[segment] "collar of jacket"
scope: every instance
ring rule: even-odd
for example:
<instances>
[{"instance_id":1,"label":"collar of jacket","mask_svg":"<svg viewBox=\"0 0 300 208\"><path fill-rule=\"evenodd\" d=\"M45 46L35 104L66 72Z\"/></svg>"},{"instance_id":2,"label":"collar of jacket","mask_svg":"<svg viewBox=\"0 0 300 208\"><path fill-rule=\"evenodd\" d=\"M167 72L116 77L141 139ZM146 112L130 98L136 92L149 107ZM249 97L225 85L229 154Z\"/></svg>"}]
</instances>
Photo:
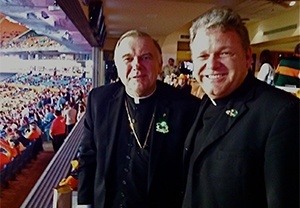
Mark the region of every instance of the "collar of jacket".
<instances>
[{"instance_id":1,"label":"collar of jacket","mask_svg":"<svg viewBox=\"0 0 300 208\"><path fill-rule=\"evenodd\" d=\"M257 81L255 77L249 73L246 77L241 86L230 95L226 98L222 99L222 102L226 101L227 103L216 119L216 121L206 139L198 151L198 156L209 146L226 134L229 130L241 117L245 115L248 110L247 103L254 97L256 89ZM201 124L200 120L206 108L211 102L211 101L207 95L204 95L202 99L201 105L198 113L194 123L190 130L185 143L184 163L186 167L194 148L194 144L198 130L201 128L200 124ZM226 113L227 110L234 110L239 113L235 116L231 116ZM218 127L222 126L222 128Z\"/></svg>"}]
</instances>

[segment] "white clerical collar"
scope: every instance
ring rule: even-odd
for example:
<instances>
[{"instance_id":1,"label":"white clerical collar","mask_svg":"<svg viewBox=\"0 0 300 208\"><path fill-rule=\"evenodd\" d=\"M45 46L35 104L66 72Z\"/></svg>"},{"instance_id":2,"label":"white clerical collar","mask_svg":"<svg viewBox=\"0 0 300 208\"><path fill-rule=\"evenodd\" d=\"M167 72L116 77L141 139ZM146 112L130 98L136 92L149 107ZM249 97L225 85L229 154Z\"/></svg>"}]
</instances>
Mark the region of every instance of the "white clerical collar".
<instances>
[{"instance_id":1,"label":"white clerical collar","mask_svg":"<svg viewBox=\"0 0 300 208\"><path fill-rule=\"evenodd\" d=\"M146 96L139 97L131 95L126 88L125 90L128 96L134 99L134 103L137 104L141 103L140 102L140 100L145 99L153 95L156 90L156 86L154 90L151 94L150 94Z\"/></svg>"},{"instance_id":2,"label":"white clerical collar","mask_svg":"<svg viewBox=\"0 0 300 208\"><path fill-rule=\"evenodd\" d=\"M211 98L209 98L214 106L217 106L217 103Z\"/></svg>"}]
</instances>

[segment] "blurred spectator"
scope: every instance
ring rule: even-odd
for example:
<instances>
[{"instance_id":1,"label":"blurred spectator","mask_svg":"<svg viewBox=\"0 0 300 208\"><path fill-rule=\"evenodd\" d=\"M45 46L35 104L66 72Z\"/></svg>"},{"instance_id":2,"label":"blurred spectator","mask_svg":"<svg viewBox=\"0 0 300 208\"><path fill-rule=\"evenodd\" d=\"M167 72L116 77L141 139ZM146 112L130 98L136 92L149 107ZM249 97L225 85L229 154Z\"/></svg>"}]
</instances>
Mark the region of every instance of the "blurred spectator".
<instances>
[{"instance_id":1,"label":"blurred spectator","mask_svg":"<svg viewBox=\"0 0 300 208\"><path fill-rule=\"evenodd\" d=\"M285 58L281 59L277 68L275 72L274 82L276 86L284 86L300 88L300 43L298 44L297 44L294 50L294 55L293 57Z\"/></svg>"},{"instance_id":2,"label":"blurred spectator","mask_svg":"<svg viewBox=\"0 0 300 208\"><path fill-rule=\"evenodd\" d=\"M73 190L77 190L78 186L78 160L76 159L74 160L72 160L71 163L72 168L68 177L66 178L64 178L60 181L59 186L68 185Z\"/></svg>"},{"instance_id":3,"label":"blurred spectator","mask_svg":"<svg viewBox=\"0 0 300 208\"><path fill-rule=\"evenodd\" d=\"M24 137L31 141L33 141L35 140L33 151L33 158L36 159L39 152L42 151L43 151L43 145L42 137L42 132L40 128L35 124L37 123L30 123L29 128L25 133Z\"/></svg>"},{"instance_id":4,"label":"blurred spectator","mask_svg":"<svg viewBox=\"0 0 300 208\"><path fill-rule=\"evenodd\" d=\"M171 74L175 74L177 73L177 69L175 65L175 60L173 58L169 58L168 60L168 64L167 64L164 66L163 67L161 74L159 76L161 80L164 80L166 76L170 76Z\"/></svg>"},{"instance_id":5,"label":"blurred spectator","mask_svg":"<svg viewBox=\"0 0 300 208\"><path fill-rule=\"evenodd\" d=\"M52 106L48 106L46 109L46 114L44 120L43 119L42 124L44 131L44 132L46 136L46 140L49 141L51 140L49 134L50 127L52 123L55 118L54 113L54 107Z\"/></svg>"},{"instance_id":6,"label":"blurred spectator","mask_svg":"<svg viewBox=\"0 0 300 208\"><path fill-rule=\"evenodd\" d=\"M0 169L3 169L7 163L9 163L11 160L10 153L5 149L0 146Z\"/></svg>"},{"instance_id":7,"label":"blurred spectator","mask_svg":"<svg viewBox=\"0 0 300 208\"><path fill-rule=\"evenodd\" d=\"M83 103L79 103L78 107L77 120L78 121L81 119L85 112L85 105Z\"/></svg>"},{"instance_id":8,"label":"blurred spectator","mask_svg":"<svg viewBox=\"0 0 300 208\"><path fill-rule=\"evenodd\" d=\"M30 123L29 127L30 128L26 130L25 133L24 137L31 141L36 140L34 139L39 139L41 136L42 132L40 128L34 123Z\"/></svg>"},{"instance_id":9,"label":"blurred spectator","mask_svg":"<svg viewBox=\"0 0 300 208\"><path fill-rule=\"evenodd\" d=\"M62 145L66 137L66 127L65 120L60 110L55 110L55 118L52 123L50 129L49 134L52 139L52 141L54 152L57 152Z\"/></svg>"},{"instance_id":10,"label":"blurred spectator","mask_svg":"<svg viewBox=\"0 0 300 208\"><path fill-rule=\"evenodd\" d=\"M12 128L11 127L7 127L5 131L6 133L5 141L9 141L10 139L14 137L14 132Z\"/></svg>"},{"instance_id":11,"label":"blurred spectator","mask_svg":"<svg viewBox=\"0 0 300 208\"><path fill-rule=\"evenodd\" d=\"M22 143L22 145L26 147L31 142L29 140L25 138L21 131L17 129L15 129L15 136L18 141Z\"/></svg>"},{"instance_id":12,"label":"blurred spectator","mask_svg":"<svg viewBox=\"0 0 300 208\"><path fill-rule=\"evenodd\" d=\"M59 95L58 101L56 107L58 109L63 110L66 102L65 96L63 92L60 92Z\"/></svg>"},{"instance_id":13,"label":"blurred spectator","mask_svg":"<svg viewBox=\"0 0 300 208\"><path fill-rule=\"evenodd\" d=\"M76 121L77 117L77 111L74 107L74 104L72 103L66 102L65 107L63 113L65 119L66 127L66 134L68 135L71 131L75 125L77 120Z\"/></svg>"},{"instance_id":14,"label":"blurred spectator","mask_svg":"<svg viewBox=\"0 0 300 208\"><path fill-rule=\"evenodd\" d=\"M261 66L257 76L258 79L267 83L271 85L275 84L274 83L274 77L275 71L273 67L272 59L272 55L270 51L271 50L263 50L260 55L260 60Z\"/></svg>"},{"instance_id":15,"label":"blurred spectator","mask_svg":"<svg viewBox=\"0 0 300 208\"><path fill-rule=\"evenodd\" d=\"M192 74L192 62L190 61L183 61L181 62L180 63L178 68L179 72L177 73L188 74Z\"/></svg>"},{"instance_id":16,"label":"blurred spectator","mask_svg":"<svg viewBox=\"0 0 300 208\"><path fill-rule=\"evenodd\" d=\"M14 138L9 140L10 147L16 149L18 155L27 148L24 147L24 146L18 139Z\"/></svg>"},{"instance_id":17,"label":"blurred spectator","mask_svg":"<svg viewBox=\"0 0 300 208\"><path fill-rule=\"evenodd\" d=\"M7 140L0 139L0 148L4 149L7 153L6 152L7 156L11 159L10 160L17 156L19 153L17 149L10 145L9 140L13 139L12 137Z\"/></svg>"},{"instance_id":18,"label":"blurred spectator","mask_svg":"<svg viewBox=\"0 0 300 208\"><path fill-rule=\"evenodd\" d=\"M188 83L188 77L184 74L180 74L178 78L178 84L176 88L180 89L182 92L189 93L190 95L191 91L191 87Z\"/></svg>"}]
</instances>

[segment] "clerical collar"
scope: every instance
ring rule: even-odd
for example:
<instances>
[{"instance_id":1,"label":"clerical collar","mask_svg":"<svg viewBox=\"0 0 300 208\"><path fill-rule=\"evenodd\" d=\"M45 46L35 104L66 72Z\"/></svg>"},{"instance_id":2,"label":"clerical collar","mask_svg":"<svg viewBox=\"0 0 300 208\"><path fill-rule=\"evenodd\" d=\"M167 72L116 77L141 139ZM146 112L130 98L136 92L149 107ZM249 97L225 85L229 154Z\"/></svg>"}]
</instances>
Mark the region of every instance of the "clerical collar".
<instances>
[{"instance_id":1,"label":"clerical collar","mask_svg":"<svg viewBox=\"0 0 300 208\"><path fill-rule=\"evenodd\" d=\"M125 89L126 93L129 97L133 98L135 104L139 104L140 103L140 99L141 100L148 98L154 94L156 90L156 86L154 90L151 94L150 94L146 96L139 97L131 95L128 91L129 90Z\"/></svg>"},{"instance_id":2,"label":"clerical collar","mask_svg":"<svg viewBox=\"0 0 300 208\"><path fill-rule=\"evenodd\" d=\"M227 97L215 99L209 98L211 102L213 105L213 106L217 106L226 105L229 100L230 100L231 96L227 96Z\"/></svg>"},{"instance_id":3,"label":"clerical collar","mask_svg":"<svg viewBox=\"0 0 300 208\"><path fill-rule=\"evenodd\" d=\"M214 106L217 106L217 103L213 100L215 99L209 98Z\"/></svg>"}]
</instances>

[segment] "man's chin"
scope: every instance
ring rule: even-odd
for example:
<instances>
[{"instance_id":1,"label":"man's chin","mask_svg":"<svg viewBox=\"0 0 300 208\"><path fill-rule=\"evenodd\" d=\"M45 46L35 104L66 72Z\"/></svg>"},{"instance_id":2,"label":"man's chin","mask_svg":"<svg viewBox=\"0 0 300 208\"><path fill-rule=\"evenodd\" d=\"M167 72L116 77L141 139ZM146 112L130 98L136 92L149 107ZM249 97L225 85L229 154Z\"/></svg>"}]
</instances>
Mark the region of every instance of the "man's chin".
<instances>
[{"instance_id":1,"label":"man's chin","mask_svg":"<svg viewBox=\"0 0 300 208\"><path fill-rule=\"evenodd\" d=\"M216 99L218 96L219 92L217 91L215 90L217 89L209 88L203 88L204 92L212 99Z\"/></svg>"},{"instance_id":2,"label":"man's chin","mask_svg":"<svg viewBox=\"0 0 300 208\"><path fill-rule=\"evenodd\" d=\"M140 95L143 91L142 89L137 87L138 86L129 86L127 89L130 94L134 96Z\"/></svg>"}]
</instances>

